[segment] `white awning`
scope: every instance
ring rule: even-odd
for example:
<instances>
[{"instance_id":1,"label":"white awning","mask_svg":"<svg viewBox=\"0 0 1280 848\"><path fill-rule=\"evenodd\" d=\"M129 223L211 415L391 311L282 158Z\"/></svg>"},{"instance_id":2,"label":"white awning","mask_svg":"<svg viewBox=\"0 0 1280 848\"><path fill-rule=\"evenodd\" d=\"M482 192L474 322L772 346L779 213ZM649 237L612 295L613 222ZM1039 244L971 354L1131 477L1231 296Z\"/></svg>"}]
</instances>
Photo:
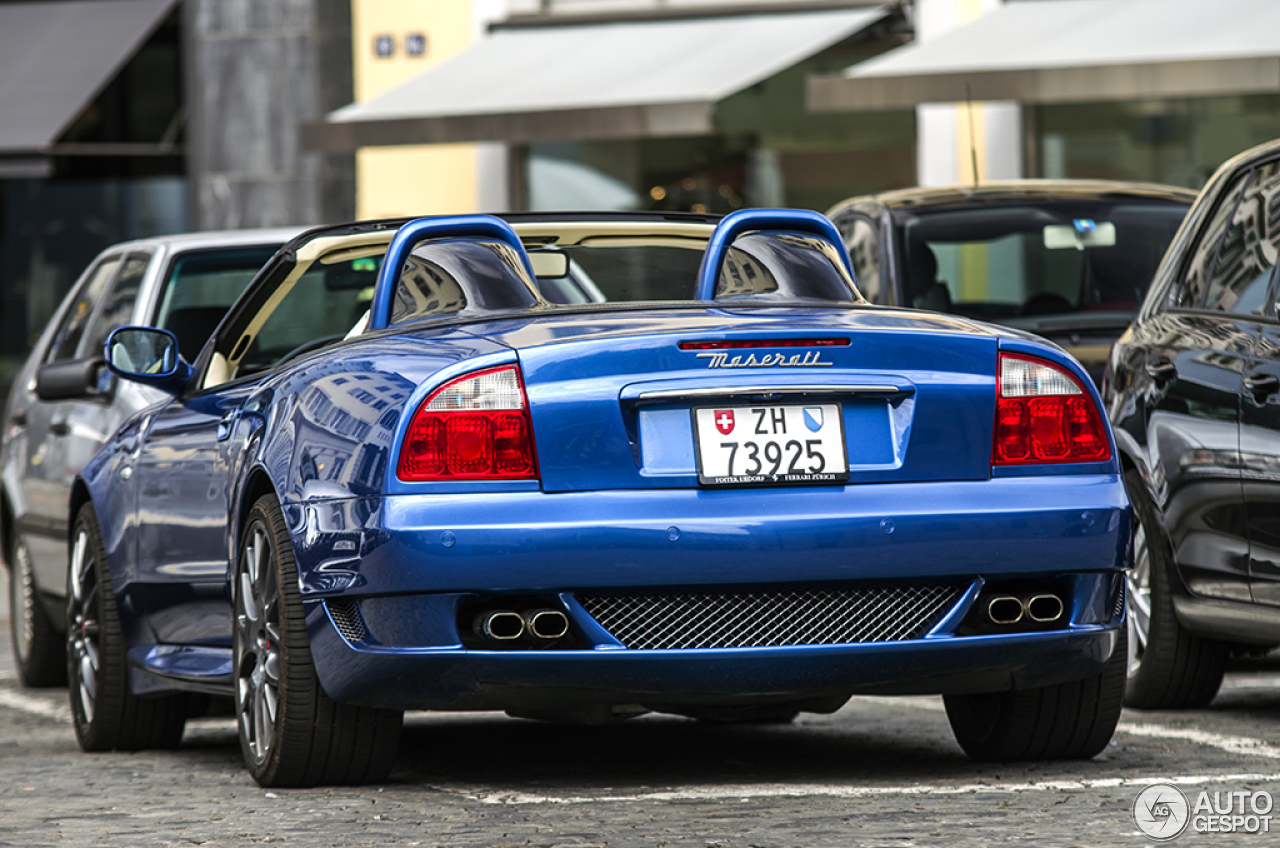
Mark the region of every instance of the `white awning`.
<instances>
[{"instance_id":1,"label":"white awning","mask_svg":"<svg viewBox=\"0 0 1280 848\"><path fill-rule=\"evenodd\" d=\"M1177 97L1196 97L1280 92L1280 2L1269 0L1014 0L970 24L925 43L905 46L833 75L814 76L808 81L807 106L814 112L849 111L911 107L921 103L963 101L967 90L974 100L1009 100L1031 103L1078 102Z\"/></svg>"},{"instance_id":2,"label":"white awning","mask_svg":"<svg viewBox=\"0 0 1280 848\"><path fill-rule=\"evenodd\" d=\"M497 29L468 50L381 96L331 113L323 123L303 127L305 147L338 153L366 146L492 140L515 142L694 135L711 133L715 103L794 65L876 23L888 13L882 7L808 12L774 13L688 19L526 26Z\"/></svg>"},{"instance_id":3,"label":"white awning","mask_svg":"<svg viewBox=\"0 0 1280 848\"><path fill-rule=\"evenodd\" d=\"M66 0L55 2L0 3L0 172L23 174L28 162L31 176L48 169L41 156L145 42L173 5L174 0Z\"/></svg>"}]
</instances>

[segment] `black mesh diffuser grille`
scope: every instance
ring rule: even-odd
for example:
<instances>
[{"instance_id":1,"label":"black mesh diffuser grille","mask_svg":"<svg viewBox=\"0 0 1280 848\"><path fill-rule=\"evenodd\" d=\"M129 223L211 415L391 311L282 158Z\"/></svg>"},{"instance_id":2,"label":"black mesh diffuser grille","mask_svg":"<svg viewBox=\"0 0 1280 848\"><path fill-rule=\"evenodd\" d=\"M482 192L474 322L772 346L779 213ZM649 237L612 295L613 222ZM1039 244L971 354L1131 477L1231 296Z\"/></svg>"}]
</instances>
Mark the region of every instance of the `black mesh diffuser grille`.
<instances>
[{"instance_id":1,"label":"black mesh diffuser grille","mask_svg":"<svg viewBox=\"0 0 1280 848\"><path fill-rule=\"evenodd\" d=\"M743 593L707 593L579 597L584 607L602 627L630 649L670 649L752 647L886 642L920 638L955 604L963 589L959 586L937 585Z\"/></svg>"}]
</instances>

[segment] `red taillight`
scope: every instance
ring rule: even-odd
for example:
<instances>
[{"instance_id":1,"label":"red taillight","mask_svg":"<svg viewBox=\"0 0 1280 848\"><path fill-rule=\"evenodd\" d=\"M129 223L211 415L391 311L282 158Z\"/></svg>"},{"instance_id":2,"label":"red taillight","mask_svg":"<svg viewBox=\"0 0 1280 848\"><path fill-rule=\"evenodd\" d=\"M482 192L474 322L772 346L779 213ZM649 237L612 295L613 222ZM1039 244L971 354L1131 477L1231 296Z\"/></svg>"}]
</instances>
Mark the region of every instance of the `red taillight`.
<instances>
[{"instance_id":1,"label":"red taillight","mask_svg":"<svg viewBox=\"0 0 1280 848\"><path fill-rule=\"evenodd\" d=\"M400 454L397 473L402 481L529 479L537 476L531 426L520 373L516 366L504 366L455 379L433 392L418 408L407 430Z\"/></svg>"},{"instance_id":2,"label":"red taillight","mask_svg":"<svg viewBox=\"0 0 1280 848\"><path fill-rule=\"evenodd\" d=\"M1091 396L1070 373L1046 361L1001 353L999 360L995 430L992 458L992 465L1038 464L1107 461L1112 457L1103 419Z\"/></svg>"}]
</instances>

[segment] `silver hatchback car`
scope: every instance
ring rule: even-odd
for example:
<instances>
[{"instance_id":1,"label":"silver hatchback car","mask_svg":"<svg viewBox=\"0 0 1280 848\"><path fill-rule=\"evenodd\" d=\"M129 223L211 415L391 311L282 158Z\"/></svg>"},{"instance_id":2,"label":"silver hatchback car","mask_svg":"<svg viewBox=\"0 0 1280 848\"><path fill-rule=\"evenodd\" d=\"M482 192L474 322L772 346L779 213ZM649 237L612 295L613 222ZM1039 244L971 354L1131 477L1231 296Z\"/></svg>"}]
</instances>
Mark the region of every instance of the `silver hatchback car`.
<instances>
[{"instance_id":1,"label":"silver hatchback car","mask_svg":"<svg viewBox=\"0 0 1280 848\"><path fill-rule=\"evenodd\" d=\"M181 356L193 361L227 309L255 274L297 230L276 229L186 234L126 242L107 249L90 264L64 300L16 378L6 404L0 436L0 542L10 573L10 614L15 662L22 681L29 686L56 686L66 682L66 596L68 501L74 476L128 417L165 397L162 392L136 383L119 382L105 369L102 351L109 332L122 325L148 325L170 330L178 338Z\"/></svg>"}]
</instances>

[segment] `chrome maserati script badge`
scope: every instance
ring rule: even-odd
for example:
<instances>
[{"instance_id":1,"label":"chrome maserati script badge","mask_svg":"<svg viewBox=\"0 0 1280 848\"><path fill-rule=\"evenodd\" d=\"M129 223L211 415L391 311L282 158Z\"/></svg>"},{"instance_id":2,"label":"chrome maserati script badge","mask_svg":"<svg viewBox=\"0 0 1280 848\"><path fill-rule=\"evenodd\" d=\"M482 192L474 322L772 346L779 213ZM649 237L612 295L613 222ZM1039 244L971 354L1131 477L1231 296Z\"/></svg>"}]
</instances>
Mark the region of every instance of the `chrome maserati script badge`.
<instances>
[{"instance_id":1,"label":"chrome maserati script badge","mask_svg":"<svg viewBox=\"0 0 1280 848\"><path fill-rule=\"evenodd\" d=\"M831 367L834 363L819 360L821 353L817 351L810 351L803 354L765 354L759 357L754 354L748 354L745 358L739 354L730 359L729 354L723 352L705 353L697 353L697 358L709 360L708 367L713 369L722 368L796 367Z\"/></svg>"}]
</instances>

